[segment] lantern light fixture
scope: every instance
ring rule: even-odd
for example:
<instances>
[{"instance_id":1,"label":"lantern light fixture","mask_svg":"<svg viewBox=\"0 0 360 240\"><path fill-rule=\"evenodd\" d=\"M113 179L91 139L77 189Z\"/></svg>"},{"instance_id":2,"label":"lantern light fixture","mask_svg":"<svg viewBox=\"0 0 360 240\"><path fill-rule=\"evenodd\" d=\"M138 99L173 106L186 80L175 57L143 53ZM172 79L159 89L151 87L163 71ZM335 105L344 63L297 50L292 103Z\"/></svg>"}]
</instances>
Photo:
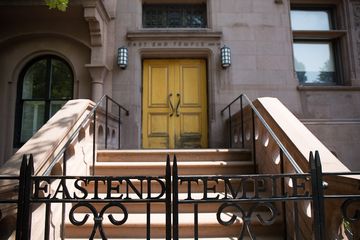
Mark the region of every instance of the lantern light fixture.
<instances>
[{"instance_id":1,"label":"lantern light fixture","mask_svg":"<svg viewBox=\"0 0 360 240\"><path fill-rule=\"evenodd\" d=\"M128 64L128 49L125 47L121 47L119 48L118 49L117 64L118 64L120 68L125 69L126 69L126 68Z\"/></svg>"},{"instance_id":2,"label":"lantern light fixture","mask_svg":"<svg viewBox=\"0 0 360 240\"><path fill-rule=\"evenodd\" d=\"M230 48L224 45L220 50L221 52L221 66L224 68L226 68L230 66L231 64L231 52Z\"/></svg>"}]
</instances>

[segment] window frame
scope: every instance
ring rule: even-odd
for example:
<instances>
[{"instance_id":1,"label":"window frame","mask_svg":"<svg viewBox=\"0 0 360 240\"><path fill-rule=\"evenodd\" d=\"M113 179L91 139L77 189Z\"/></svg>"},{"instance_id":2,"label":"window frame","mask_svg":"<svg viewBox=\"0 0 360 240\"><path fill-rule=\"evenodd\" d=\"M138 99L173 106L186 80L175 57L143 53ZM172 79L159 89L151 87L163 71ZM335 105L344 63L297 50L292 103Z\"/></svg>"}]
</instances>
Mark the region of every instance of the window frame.
<instances>
[{"instance_id":1,"label":"window frame","mask_svg":"<svg viewBox=\"0 0 360 240\"><path fill-rule=\"evenodd\" d=\"M313 12L321 10L321 11L325 11L329 12L330 18L330 29L328 30L304 30L307 31L327 31L336 30L338 27L336 13L336 6L334 5L322 5L316 4L312 5L304 4L295 4L291 6L290 13L291 15L291 11L296 10L310 11L309 12L313 11ZM303 30L291 30L294 31L305 31Z\"/></svg>"},{"instance_id":2,"label":"window frame","mask_svg":"<svg viewBox=\"0 0 360 240\"><path fill-rule=\"evenodd\" d=\"M44 124L50 119L51 102L58 101L66 101L70 100L74 98L74 73L72 68L68 62L59 56L50 54L46 54L35 57L25 64L20 73L17 88L17 93L15 110L15 118L14 139L13 144L14 148L20 148L25 142L21 142L22 123L23 111L23 107L25 102L30 102L41 101L45 103L44 116L43 120ZM23 98L24 78L27 72L33 65L42 60L46 60L46 77L45 90L47 91L44 98ZM70 71L71 77L71 96L62 98L51 98L51 68L52 60L57 60L61 62L67 66Z\"/></svg>"},{"instance_id":3,"label":"window frame","mask_svg":"<svg viewBox=\"0 0 360 240\"><path fill-rule=\"evenodd\" d=\"M334 80L333 82L325 83L300 83L300 81L297 76L297 72L296 69L295 69L295 73L296 77L299 82L300 85L313 86L334 86L338 85L341 80L341 67L339 63L339 57L338 42L333 40L312 39L294 39L292 44L297 43L331 43L333 52L335 72L334 76ZM294 63L294 68L295 68L295 64ZM295 60L295 56L294 54L294 58Z\"/></svg>"},{"instance_id":4,"label":"window frame","mask_svg":"<svg viewBox=\"0 0 360 240\"><path fill-rule=\"evenodd\" d=\"M160 2L154 1L156 2L143 1L141 6L142 10L141 17L141 28L145 30L160 29L173 30L186 29L186 30L190 29L194 29L198 30L205 29L209 28L209 19L208 4L206 1L202 1L193 3L189 2L167 2L169 1ZM199 6L203 5L204 11L204 19L205 21L204 26L198 27L191 26L187 27L188 26L170 27L168 23L168 21L164 26L148 27L145 24L145 17L144 6L153 6L151 5L155 6L157 5L164 8L168 8L172 6L178 6L184 8L181 10L185 10L185 7L188 6L195 5ZM168 14L167 10L164 14Z\"/></svg>"},{"instance_id":5,"label":"window frame","mask_svg":"<svg viewBox=\"0 0 360 240\"><path fill-rule=\"evenodd\" d=\"M334 61L335 71L334 82L324 83L300 83L297 74L295 67L295 62L293 62L294 69L294 73L299 85L306 86L335 86L344 85L344 69L340 63L343 58L343 53L341 47L340 47L342 39L346 34L346 30L339 30L339 19L337 11L338 6L334 4L291 4L290 9L290 15L292 10L317 11L321 10L329 12L330 30L295 30L291 29L293 38L293 44L297 42L324 42L331 43L334 56ZM293 50L293 59L295 59L294 52ZM290 17L290 22L291 20L291 15ZM291 21L290 23L290 28L291 26Z\"/></svg>"}]
</instances>

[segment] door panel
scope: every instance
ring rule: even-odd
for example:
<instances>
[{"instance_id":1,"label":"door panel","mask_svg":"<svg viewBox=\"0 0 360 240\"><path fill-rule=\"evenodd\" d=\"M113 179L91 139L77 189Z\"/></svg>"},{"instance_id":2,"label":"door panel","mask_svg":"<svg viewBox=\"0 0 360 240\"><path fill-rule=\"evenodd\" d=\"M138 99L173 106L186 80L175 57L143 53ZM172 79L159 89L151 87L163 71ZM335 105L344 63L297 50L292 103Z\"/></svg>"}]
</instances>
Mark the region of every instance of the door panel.
<instances>
[{"instance_id":1,"label":"door panel","mask_svg":"<svg viewBox=\"0 0 360 240\"><path fill-rule=\"evenodd\" d=\"M203 148L207 147L207 111L206 66L204 60L145 60L143 67L143 114L142 135L144 148Z\"/></svg>"},{"instance_id":2,"label":"door panel","mask_svg":"<svg viewBox=\"0 0 360 240\"><path fill-rule=\"evenodd\" d=\"M159 136L166 137L168 136L169 122L168 114L160 113L150 113L149 116L149 129L148 136L153 137L157 137Z\"/></svg>"},{"instance_id":3,"label":"door panel","mask_svg":"<svg viewBox=\"0 0 360 240\"><path fill-rule=\"evenodd\" d=\"M200 107L201 101L200 102L201 93L200 91L202 87L201 84L201 80L199 72L202 70L197 67L199 66L183 66L181 67L180 78L180 84L182 99L182 107L187 106L195 106Z\"/></svg>"},{"instance_id":4,"label":"door panel","mask_svg":"<svg viewBox=\"0 0 360 240\"><path fill-rule=\"evenodd\" d=\"M148 130L147 134L148 138L148 147L151 148L168 148L169 144L169 129L170 131L169 122L169 118L167 113L149 113L148 116Z\"/></svg>"},{"instance_id":5,"label":"door panel","mask_svg":"<svg viewBox=\"0 0 360 240\"><path fill-rule=\"evenodd\" d=\"M148 103L149 103L148 107L164 107L166 108L168 103L169 81L169 66L164 65L162 66L161 66L150 68L150 74L151 74L149 86L149 94L148 92L149 99Z\"/></svg>"},{"instance_id":6,"label":"door panel","mask_svg":"<svg viewBox=\"0 0 360 240\"><path fill-rule=\"evenodd\" d=\"M205 60L181 60L178 67L179 73L175 76L179 78L178 82L177 80L180 97L179 117L176 120L175 126L180 126L175 129L176 136L175 142L176 148L202 148L207 147L207 100L206 73Z\"/></svg>"},{"instance_id":7,"label":"door panel","mask_svg":"<svg viewBox=\"0 0 360 240\"><path fill-rule=\"evenodd\" d=\"M142 128L143 134L143 146L146 148L171 148L169 140L169 136L174 134L172 123L168 117L170 109L169 108L169 93L173 83L173 74L174 69L170 64L165 61L155 60L157 61L145 61L143 68L143 121Z\"/></svg>"}]
</instances>

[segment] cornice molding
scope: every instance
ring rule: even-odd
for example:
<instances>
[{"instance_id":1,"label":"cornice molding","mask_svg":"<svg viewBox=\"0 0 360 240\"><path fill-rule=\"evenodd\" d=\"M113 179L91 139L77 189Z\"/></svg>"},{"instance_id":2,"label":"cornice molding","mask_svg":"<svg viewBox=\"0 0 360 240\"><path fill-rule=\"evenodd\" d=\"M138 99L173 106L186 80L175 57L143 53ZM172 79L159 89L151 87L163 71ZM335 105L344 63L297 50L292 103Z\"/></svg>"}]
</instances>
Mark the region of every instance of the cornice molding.
<instances>
[{"instance_id":1,"label":"cornice molding","mask_svg":"<svg viewBox=\"0 0 360 240\"><path fill-rule=\"evenodd\" d=\"M126 36L128 40L132 41L139 40L177 40L182 39L182 40L186 39L207 40L219 40L223 37L223 33L219 31L212 31L190 30L141 30L139 31L132 31L128 32Z\"/></svg>"}]
</instances>

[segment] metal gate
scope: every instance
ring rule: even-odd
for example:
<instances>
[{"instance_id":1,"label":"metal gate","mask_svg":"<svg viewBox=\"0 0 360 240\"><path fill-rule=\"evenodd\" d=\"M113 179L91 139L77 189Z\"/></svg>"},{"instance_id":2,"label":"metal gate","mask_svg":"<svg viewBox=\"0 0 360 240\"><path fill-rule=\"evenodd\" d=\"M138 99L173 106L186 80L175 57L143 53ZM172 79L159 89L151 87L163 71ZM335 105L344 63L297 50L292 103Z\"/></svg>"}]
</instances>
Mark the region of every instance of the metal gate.
<instances>
[{"instance_id":1,"label":"metal gate","mask_svg":"<svg viewBox=\"0 0 360 240\"><path fill-rule=\"evenodd\" d=\"M107 215L111 223L121 228L127 221L129 213L124 204L141 203L146 203L146 238L151 240L151 205L156 202L165 204L166 239L179 239L179 206L183 204L191 204L193 208L194 225L193 230L193 239L199 239L199 208L201 204L215 203L220 204L216 214L218 223L226 226L231 225L240 217L243 222L243 227L238 230L238 239L248 236L252 239L256 239L256 233L252 228L252 217L256 218L262 225L271 225L282 211L284 238L303 239L297 227L299 223L298 214L298 203L302 201L310 201L312 208L312 226L314 239L331 239L327 236L326 215L324 205L325 200L329 201L342 200L341 209L342 217L349 225L359 223L360 216L359 205L360 195L324 195L324 186L323 176L344 175L355 174L357 173L322 173L318 153L310 156L310 172L303 174L270 174L219 176L184 176L178 175L176 155L171 163L169 155L166 161L165 175L157 177L143 176L121 176L117 177L105 176L33 176L33 163L32 156L23 158L20 175L17 177L1 176L0 180L19 181L18 198L13 200L5 199L0 200L2 204L17 203L17 218L16 239L30 239L32 227L31 220L33 204L46 204L44 239L49 239L50 215L51 204L58 203L63 204L63 220L68 217L71 223L78 226L84 225L89 220L89 214L79 221L74 216L78 208L87 208L93 216L93 226L88 238L100 237L107 240L107 235L102 222ZM197 199L193 196L191 183L203 185L202 197ZM117 208L122 214L122 219L115 219L111 214L106 215L108 208ZM180 184L185 184L187 187L186 198L179 199L178 190ZM81 186L92 182L94 186L94 193L90 199L89 191ZM223 219L222 213L228 210L238 212L227 219ZM355 229L348 232L348 239L359 239ZM107 186L105 195L99 195L99 182ZM265 209L268 213L266 218L256 214L258 208ZM49 184L56 180L57 184L56 191L49 192ZM66 217L65 215L65 203L74 203ZM225 187L225 191L217 193L216 186L221 182ZM111 184L115 182L121 183L123 187L123 193ZM159 185L161 191L153 192L151 188L153 182ZM285 212L289 210L293 211L293 219L287 219ZM100 210L94 207L94 203L104 203L104 207ZM141 186L147 186L146 190L135 186L134 181L141 182ZM292 190L288 192L286 186L290 182L292 182ZM236 180L242 184L236 186L232 183ZM112 196L113 190L122 195ZM130 189L134 194L132 198L129 194ZM296 227L288 230L289 224Z\"/></svg>"}]
</instances>

